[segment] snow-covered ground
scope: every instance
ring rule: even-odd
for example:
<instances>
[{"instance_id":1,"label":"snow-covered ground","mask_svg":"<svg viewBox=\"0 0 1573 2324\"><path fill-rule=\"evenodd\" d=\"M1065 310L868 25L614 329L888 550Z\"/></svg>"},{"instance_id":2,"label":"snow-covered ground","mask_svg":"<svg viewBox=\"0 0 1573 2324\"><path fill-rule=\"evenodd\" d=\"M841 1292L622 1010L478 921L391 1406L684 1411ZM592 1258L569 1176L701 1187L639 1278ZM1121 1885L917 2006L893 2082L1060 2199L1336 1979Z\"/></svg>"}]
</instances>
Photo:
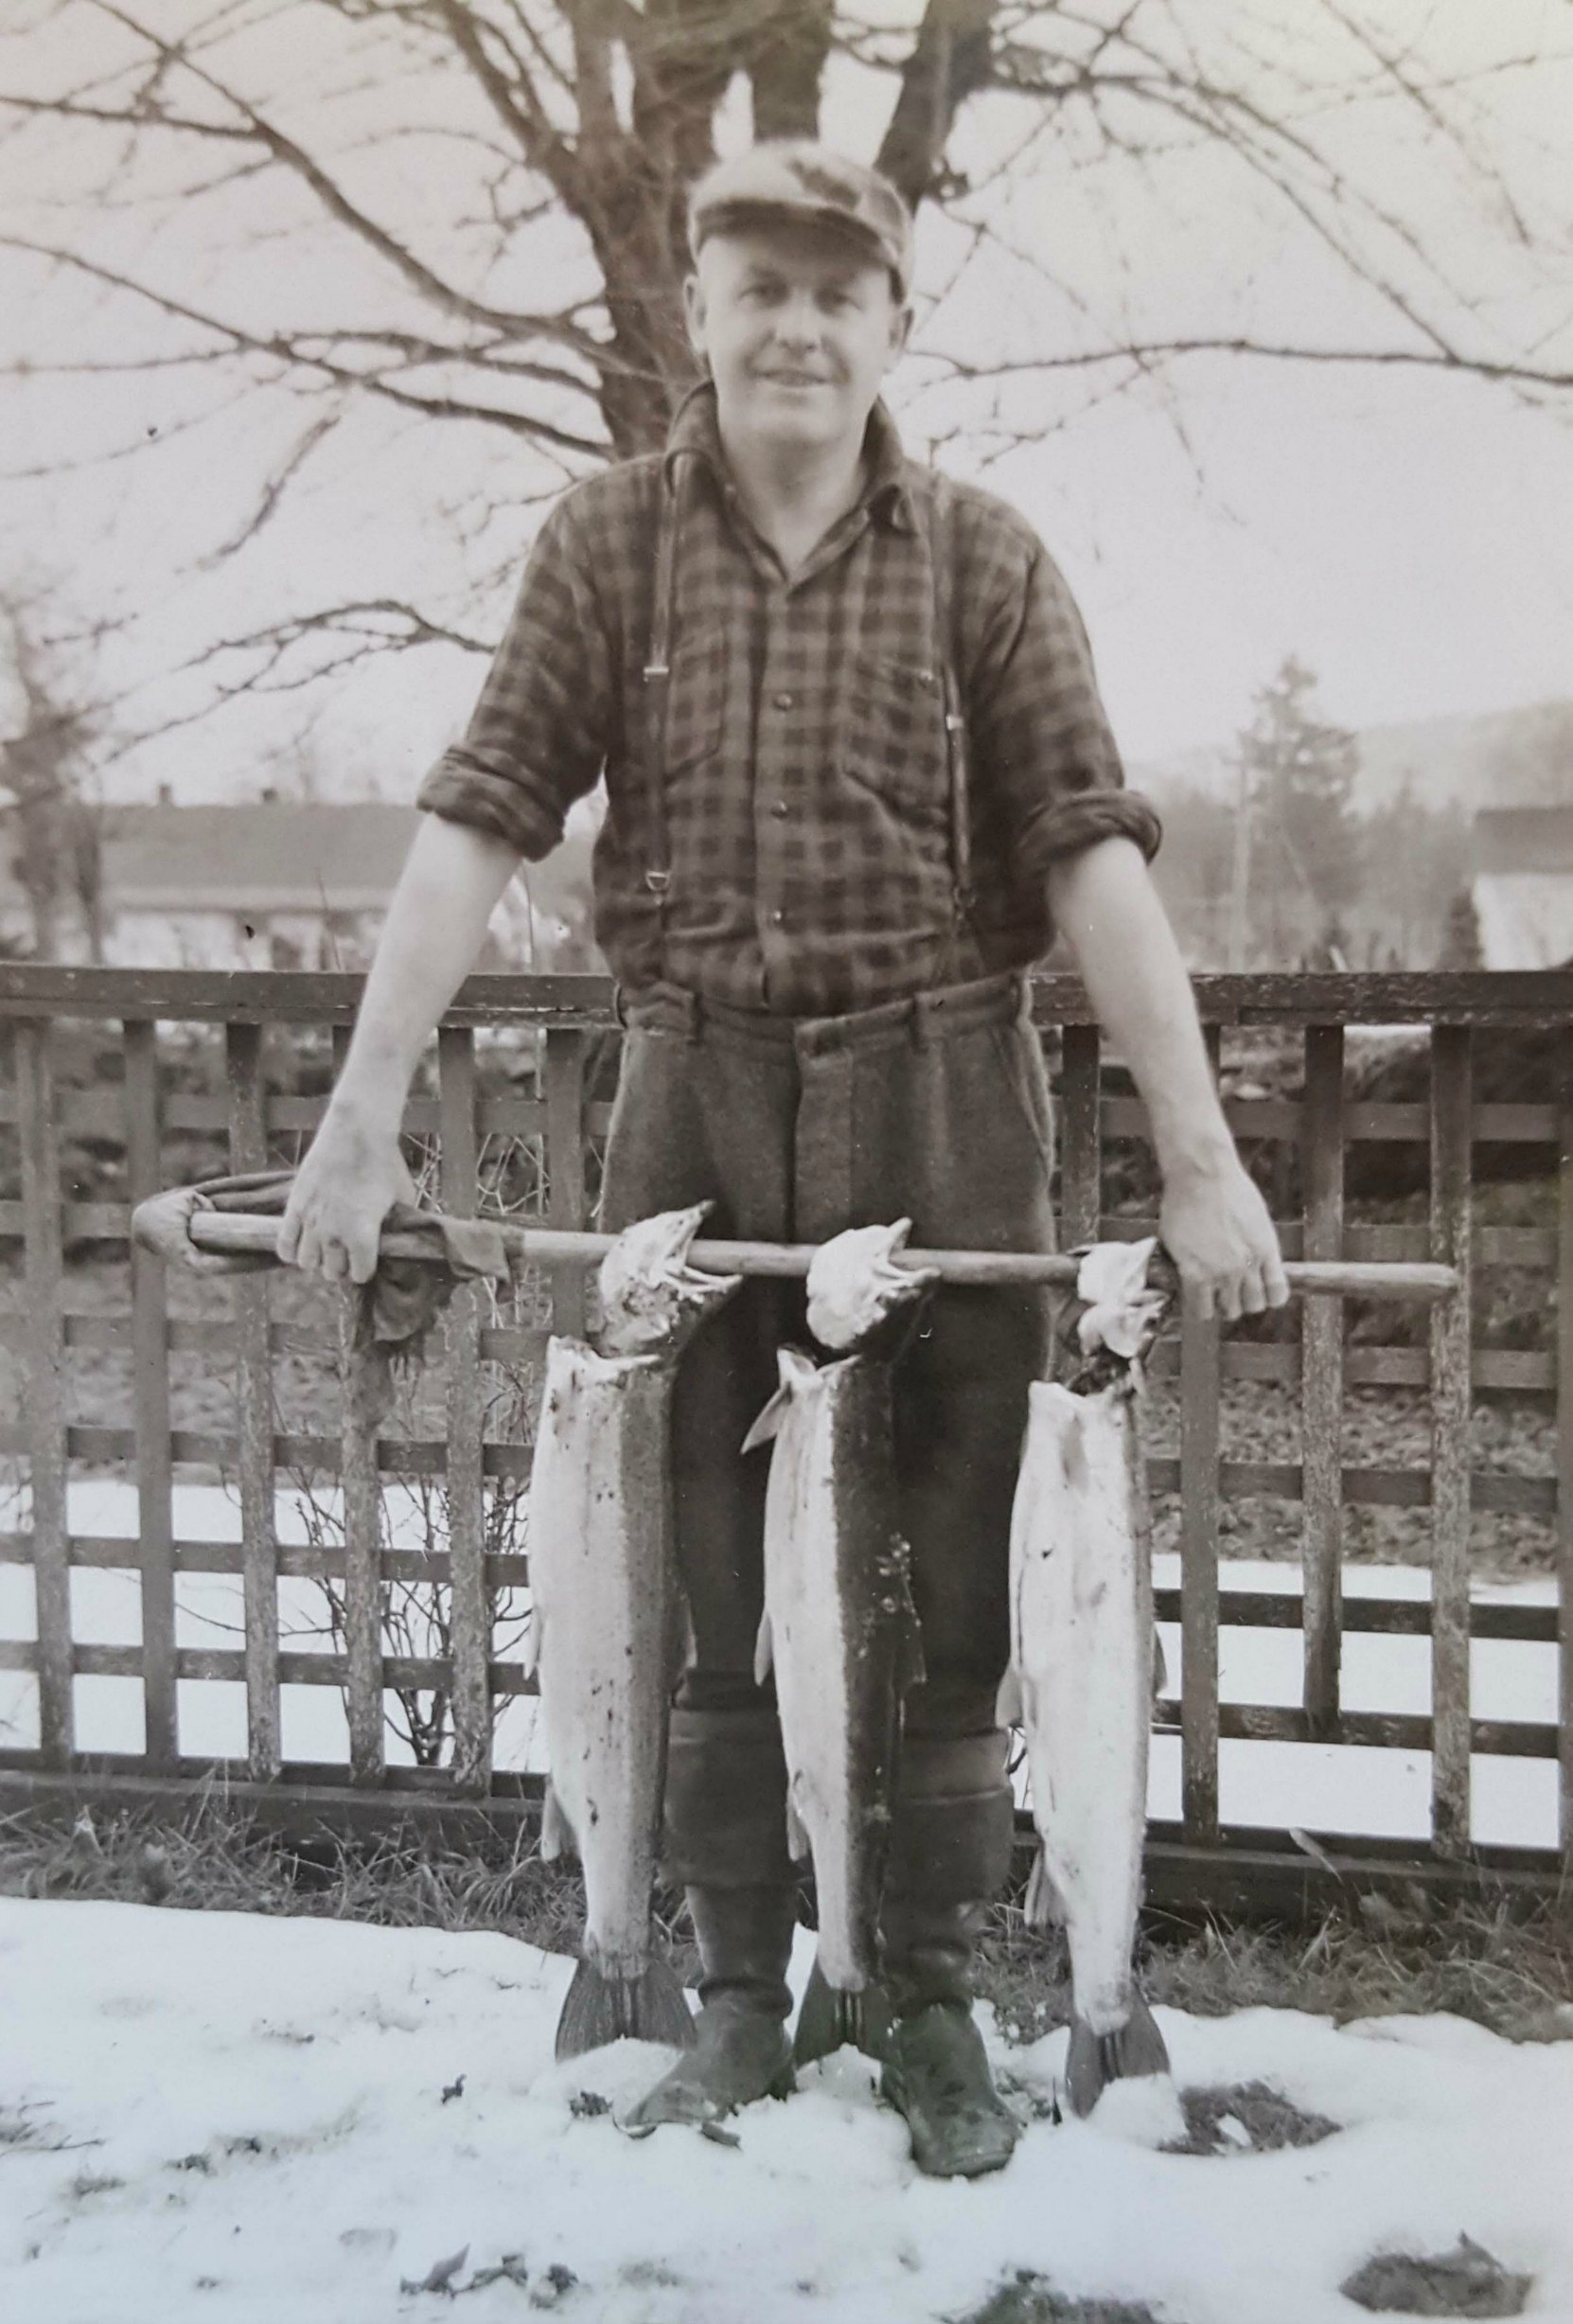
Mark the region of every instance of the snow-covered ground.
<instances>
[{"instance_id":1,"label":"snow-covered ground","mask_svg":"<svg viewBox=\"0 0 1573 2324\"><path fill-rule=\"evenodd\" d=\"M374 2324L447 2315L455 2291L467 2324L511 2323L544 2306L594 2324L913 2324L967 2315L1018 2270L1034 2270L1063 2294L1145 2300L1173 2324L1351 2324L1338 2285L1377 2251L1445 2252L1465 2233L1536 2283L1529 2315L1573 2319L1573 2232L1566 2163L1573 2147L1573 2043L1515 2046L1455 2018L1391 2018L1349 2026L1263 2009L1211 2022L1159 2012L1181 2086L1265 2084L1338 2128L1319 2144L1260 2155L1229 2139L1211 2156L1158 2153L1163 2109L1149 2103L1124 2124L1034 2119L1006 2172L973 2184L923 2181L908 2159L903 2124L875 2098L872 2067L847 2051L811 2070L794 2098L744 2110L726 2143L677 2127L634 2141L584 2095L625 2101L664 2064L663 2053L629 2043L559 2068L551 2039L570 1963L506 1938L80 1903L0 1901L0 2315L48 2324ZM1008 2049L983 2014L990 2048L1023 2110L1052 2095L1065 2035ZM414 2290L447 2263L450 2291Z\"/></svg>"},{"instance_id":2,"label":"snow-covered ground","mask_svg":"<svg viewBox=\"0 0 1573 2324\"><path fill-rule=\"evenodd\" d=\"M1418 1837L1428 1830L1430 1765L1423 1751L1225 1741L1220 1749L1220 1797L1224 1821L1245 1826ZM1473 1830L1476 1841L1534 1848L1557 1844L1557 1771L1553 1762L1477 1754L1474 1762ZM1554 1722L1557 1716L1556 1650L1551 1645L1478 1640L1471 1648L1475 1715L1492 1719ZM1430 1706L1429 1640L1351 1633L1344 1642L1344 1700L1351 1709L1425 1713ZM1221 1684L1224 1700L1292 1705L1300 1699L1302 1641L1299 1631L1227 1627L1220 1638ZM80 1568L72 1573L73 1629L82 1642L135 1643L141 1636L138 1581L132 1571ZM81 1677L74 1683L80 1744L86 1750L138 1751L142 1748L141 1687L134 1678ZM181 1748L194 1756L244 1757L244 1689L236 1681L180 1684ZM285 1757L340 1764L347 1758L347 1727L337 1689L291 1685L280 1691ZM234 1576L177 1576L178 1643L206 1647L240 1645L241 1587ZM135 1538L135 1488L126 1481L80 1479L69 1487L69 1526L78 1535ZM176 1492L176 1535L186 1539L239 1540L239 1499L218 1487L182 1487ZM280 1583L281 1624L294 1652L323 1648L321 1594L307 1581ZM37 1742L36 1683L28 1675L0 1673L0 1731L25 1747ZM495 1756L505 1769L536 1766L533 1699L513 1699L500 1712ZM0 1568L0 1639L34 1636L32 1574L17 1566ZM1345 1593L1424 1598L1430 1579L1422 1569L1346 1568ZM1179 1740L1156 1737L1148 1805L1153 1816L1171 1820L1180 1814ZM1220 1570L1224 1588L1298 1591L1298 1570L1285 1564L1226 1559ZM1493 1604L1555 1604L1555 1583L1476 1585L1476 1598ZM278 1495L278 1539L300 1543L309 1537L298 1495ZM388 1497L393 1539L419 1544L419 1515L395 1492ZM1181 1657L1177 1628L1162 1626L1171 1692L1178 1688ZM1180 1579L1176 1555L1155 1560L1158 1583L1173 1588ZM410 1754L390 1735L389 1758L397 1764Z\"/></svg>"}]
</instances>

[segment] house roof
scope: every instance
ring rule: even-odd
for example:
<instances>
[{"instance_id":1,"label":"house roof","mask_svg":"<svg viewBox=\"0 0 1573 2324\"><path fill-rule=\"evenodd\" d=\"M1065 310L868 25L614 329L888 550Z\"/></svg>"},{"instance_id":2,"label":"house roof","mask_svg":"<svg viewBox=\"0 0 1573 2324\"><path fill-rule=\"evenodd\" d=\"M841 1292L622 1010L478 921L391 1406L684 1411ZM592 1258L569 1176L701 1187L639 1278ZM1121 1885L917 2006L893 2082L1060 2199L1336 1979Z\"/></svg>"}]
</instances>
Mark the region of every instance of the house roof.
<instances>
[{"instance_id":1,"label":"house roof","mask_svg":"<svg viewBox=\"0 0 1573 2324\"><path fill-rule=\"evenodd\" d=\"M1479 810L1475 817L1475 863L1477 874L1485 877L1573 874L1573 806L1491 808Z\"/></svg>"}]
</instances>

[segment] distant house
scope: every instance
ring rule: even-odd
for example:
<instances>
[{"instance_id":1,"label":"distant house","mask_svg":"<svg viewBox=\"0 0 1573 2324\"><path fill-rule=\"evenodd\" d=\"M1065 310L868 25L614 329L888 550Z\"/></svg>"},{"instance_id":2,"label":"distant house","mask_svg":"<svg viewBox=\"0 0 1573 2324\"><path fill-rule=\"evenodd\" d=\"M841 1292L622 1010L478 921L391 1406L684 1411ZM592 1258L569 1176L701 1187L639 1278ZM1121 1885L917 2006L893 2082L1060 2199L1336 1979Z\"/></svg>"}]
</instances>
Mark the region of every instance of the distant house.
<instances>
[{"instance_id":1,"label":"distant house","mask_svg":"<svg viewBox=\"0 0 1573 2324\"><path fill-rule=\"evenodd\" d=\"M1573 962L1573 806L1483 808L1475 815L1473 896L1484 964L1490 969L1540 969Z\"/></svg>"},{"instance_id":2,"label":"distant house","mask_svg":"<svg viewBox=\"0 0 1573 2324\"><path fill-rule=\"evenodd\" d=\"M101 920L103 959L116 966L300 969L363 968L419 819L414 807L382 802L306 803L265 796L260 801L232 806L158 804L108 808L102 825ZM480 964L486 967L596 966L562 956L589 904L582 846L528 870L500 908ZM0 937L9 950L31 950L32 920L4 837L0 835ZM62 913L60 954L75 961L88 957L80 913Z\"/></svg>"}]
</instances>

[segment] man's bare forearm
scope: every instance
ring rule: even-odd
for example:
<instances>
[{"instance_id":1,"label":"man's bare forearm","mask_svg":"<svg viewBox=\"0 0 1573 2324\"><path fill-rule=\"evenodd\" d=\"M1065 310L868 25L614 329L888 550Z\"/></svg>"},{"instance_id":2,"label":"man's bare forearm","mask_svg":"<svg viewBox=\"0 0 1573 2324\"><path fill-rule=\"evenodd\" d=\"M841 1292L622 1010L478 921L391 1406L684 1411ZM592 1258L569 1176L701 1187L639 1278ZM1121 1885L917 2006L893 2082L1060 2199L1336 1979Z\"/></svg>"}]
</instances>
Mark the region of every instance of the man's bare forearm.
<instances>
[{"instance_id":1,"label":"man's bare forearm","mask_svg":"<svg viewBox=\"0 0 1573 2324\"><path fill-rule=\"evenodd\" d=\"M1099 1020L1127 1063L1147 1107L1159 1163L1165 1176L1216 1167L1232 1157L1232 1143L1218 1102L1187 970L1140 852L1132 842L1115 837L1054 864L1050 875L1050 898L1055 924L1070 943Z\"/></svg>"},{"instance_id":2,"label":"man's bare forearm","mask_svg":"<svg viewBox=\"0 0 1573 2324\"><path fill-rule=\"evenodd\" d=\"M387 910L349 1050L332 1099L334 1109L397 1127L420 1049L476 960L493 911L521 860L518 852L485 831L424 815Z\"/></svg>"}]
</instances>

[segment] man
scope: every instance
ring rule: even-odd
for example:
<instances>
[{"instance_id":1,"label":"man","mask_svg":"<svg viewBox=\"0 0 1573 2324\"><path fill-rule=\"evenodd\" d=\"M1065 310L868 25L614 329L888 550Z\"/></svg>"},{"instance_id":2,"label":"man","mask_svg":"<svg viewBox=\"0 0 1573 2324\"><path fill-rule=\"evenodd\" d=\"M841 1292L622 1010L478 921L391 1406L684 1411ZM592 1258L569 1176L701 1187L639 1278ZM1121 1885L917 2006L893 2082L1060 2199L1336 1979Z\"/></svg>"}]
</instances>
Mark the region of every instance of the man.
<instances>
[{"instance_id":1,"label":"man","mask_svg":"<svg viewBox=\"0 0 1573 2324\"><path fill-rule=\"evenodd\" d=\"M567 807L605 772L610 804L594 859L598 934L620 983L627 1035L607 1163L604 1225L711 1197L718 1234L820 1241L848 1226L910 1215L917 1245L1050 1248L1051 1120L1022 973L1060 931L1145 1099L1164 1180L1162 1235L1202 1307L1233 1316L1287 1297L1272 1225L1223 1124L1182 964L1145 870L1158 822L1124 788L1074 605L1034 533L1001 503L906 461L878 394L910 329L910 221L886 180L817 146L782 143L718 165L692 194L688 328L709 377L678 413L665 454L623 465L566 493L547 521L464 744L445 754L419 794L428 812L393 900L346 1064L297 1185L280 1244L301 1266L364 1280L387 1205L410 1191L395 1140L415 1054L466 970L515 864L556 844ZM1007 1656L1008 1521L1028 1390L1048 1350L1047 1304L1034 1291L946 1287L897 1375L897 1450L927 1676L909 1696L880 1936L894 2021L883 2089L908 2120L920 2169L963 2176L1004 2163L1017 2128L994 2088L970 2011L973 1925L1007 1869L1013 1814L994 1696ZM642 2103L644 2120L698 2120L790 2085L786 1968L795 1912L774 1699L753 1682L765 1459L737 1449L774 1384L776 1345L802 1331L801 1290L753 1282L699 1335L680 1372L673 1414L678 1546L695 1642L672 1712L663 1861L686 1886L703 1963L696 2043Z\"/></svg>"}]
</instances>

